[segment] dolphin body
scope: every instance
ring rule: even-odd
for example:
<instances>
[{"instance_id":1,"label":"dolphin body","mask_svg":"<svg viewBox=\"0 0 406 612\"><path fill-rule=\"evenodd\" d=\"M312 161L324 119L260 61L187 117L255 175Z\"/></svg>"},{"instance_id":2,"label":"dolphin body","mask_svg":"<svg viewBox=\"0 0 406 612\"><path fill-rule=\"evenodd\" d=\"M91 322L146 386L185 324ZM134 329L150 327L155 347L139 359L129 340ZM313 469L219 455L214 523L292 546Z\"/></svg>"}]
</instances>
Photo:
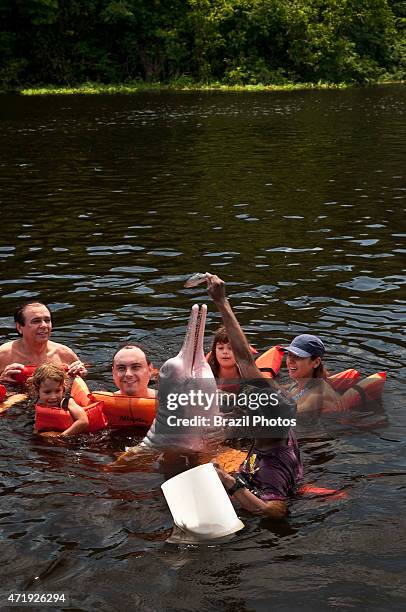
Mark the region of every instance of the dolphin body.
<instances>
[{"instance_id":1,"label":"dolphin body","mask_svg":"<svg viewBox=\"0 0 406 612\"><path fill-rule=\"evenodd\" d=\"M220 414L216 382L210 367L205 358L203 347L207 307L203 304L199 313L199 307L196 303L192 308L183 345L177 356L167 360L160 369L158 380L158 407L156 416L148 432L139 446L162 449L191 452L204 452L222 440L221 428L214 426L214 417ZM179 406L174 398L180 398L181 394L191 400Z\"/></svg>"},{"instance_id":2,"label":"dolphin body","mask_svg":"<svg viewBox=\"0 0 406 612\"><path fill-rule=\"evenodd\" d=\"M120 467L142 456L142 450L158 451L164 466L167 455L170 463L176 458L184 460L183 468L174 470L169 465L164 468L170 472L166 476L173 476L191 467L189 459L199 463L203 456L203 462L209 461L211 455L225 437L223 427L213 426L214 416L221 416L216 382L211 369L206 360L203 349L203 343L207 310L207 306L203 305L199 311L199 305L193 305L183 345L177 356L167 360L160 369L158 379L158 407L156 416L147 434L138 446L129 449L115 463ZM187 543L213 539L213 537L179 527L175 524L171 535L167 541L173 543ZM191 397L200 391L200 400L195 404L191 402L180 405L174 410L172 400L175 395L186 394ZM199 423L199 418L205 417L207 421L196 425L173 426L169 424L172 419L189 420L195 419ZM229 535L221 540L214 538L217 542L229 539Z\"/></svg>"}]
</instances>

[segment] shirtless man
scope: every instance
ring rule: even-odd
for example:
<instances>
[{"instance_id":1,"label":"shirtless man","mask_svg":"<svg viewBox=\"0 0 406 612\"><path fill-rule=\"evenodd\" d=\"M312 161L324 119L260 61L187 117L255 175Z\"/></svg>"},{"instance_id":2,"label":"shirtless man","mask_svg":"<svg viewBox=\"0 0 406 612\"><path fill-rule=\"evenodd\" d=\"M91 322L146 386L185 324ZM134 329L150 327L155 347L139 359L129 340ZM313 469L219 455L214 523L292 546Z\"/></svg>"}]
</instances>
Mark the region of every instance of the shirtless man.
<instances>
[{"instance_id":1,"label":"shirtless man","mask_svg":"<svg viewBox=\"0 0 406 612\"><path fill-rule=\"evenodd\" d=\"M69 367L67 372L69 376L84 375L88 372L85 366L71 349L64 345L49 340L52 329L52 322L50 310L43 304L38 302L30 302L23 305L15 312L14 317L17 331L20 337L19 339L7 342L0 346L0 382L7 383L15 383L15 375L21 372L25 365L40 365L46 362L51 362L58 365L67 364Z\"/></svg>"},{"instance_id":2,"label":"shirtless man","mask_svg":"<svg viewBox=\"0 0 406 612\"><path fill-rule=\"evenodd\" d=\"M156 391L148 387L152 371L152 366L144 351L139 347L135 345L127 345L117 351L113 357L112 372L114 381L119 390L118 394L144 398L154 398L156 395Z\"/></svg>"}]
</instances>

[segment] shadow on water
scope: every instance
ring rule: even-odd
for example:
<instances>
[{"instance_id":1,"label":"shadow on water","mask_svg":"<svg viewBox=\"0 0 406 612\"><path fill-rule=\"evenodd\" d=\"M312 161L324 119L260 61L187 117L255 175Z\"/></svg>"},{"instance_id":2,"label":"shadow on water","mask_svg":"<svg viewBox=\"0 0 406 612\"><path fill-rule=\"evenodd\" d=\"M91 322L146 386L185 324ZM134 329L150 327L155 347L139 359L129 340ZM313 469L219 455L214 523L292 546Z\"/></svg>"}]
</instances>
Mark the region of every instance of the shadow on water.
<instances>
[{"instance_id":1,"label":"shadow on water","mask_svg":"<svg viewBox=\"0 0 406 612\"><path fill-rule=\"evenodd\" d=\"M127 430L84 436L63 443L42 439L32 433L33 418L27 405L16 406L0 416L1 556L5 572L2 590L66 592L71 610L107 610L125 606L143 610L217 610L226 611L331 609L401 610L406 594L400 571L404 568L405 520L400 508L405 499L405 426L404 407L405 353L404 246L405 182L403 152L405 137L405 90L403 85L342 91L262 94L175 94L52 98L32 99L1 97L0 185L4 230L0 253L1 298L0 325L3 341L15 338L11 312L24 300L39 299L49 303L55 316L54 339L69 345L89 364L89 387L112 390L111 357L117 345L125 341L142 342L156 367L179 351L191 303L208 300L203 286L185 290L183 283L192 272L211 270L226 279L229 297L251 342L260 350L288 342L299 332L317 333L327 345L327 366L332 373L352 366L366 375L385 369L389 375L382 403L357 408L351 414L300 424L298 431L308 481L346 494L340 498L314 495L293 498L287 520L276 524L239 511L246 527L225 543L172 544L167 541L174 525L159 486L185 465L183 459L165 464L154 455L114 470L109 467L126 448L137 444L145 432ZM213 331L221 319L210 304L207 329Z\"/></svg>"}]
</instances>

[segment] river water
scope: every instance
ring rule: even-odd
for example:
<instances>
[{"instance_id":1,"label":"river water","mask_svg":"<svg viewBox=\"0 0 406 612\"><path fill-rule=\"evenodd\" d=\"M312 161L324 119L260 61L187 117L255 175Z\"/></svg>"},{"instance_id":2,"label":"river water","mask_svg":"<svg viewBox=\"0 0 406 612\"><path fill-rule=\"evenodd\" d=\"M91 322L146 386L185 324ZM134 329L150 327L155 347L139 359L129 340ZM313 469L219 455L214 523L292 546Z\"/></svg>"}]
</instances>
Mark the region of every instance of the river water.
<instances>
[{"instance_id":1,"label":"river water","mask_svg":"<svg viewBox=\"0 0 406 612\"><path fill-rule=\"evenodd\" d=\"M122 473L105 469L126 446L137 442L143 432L100 433L61 444L48 442L32 434L32 413L24 404L0 416L2 609L7 609L10 592L33 591L65 593L71 610L209 610L230 611L358 609L404 610L405 530L405 372L405 207L406 88L397 85L347 90L270 93L158 93L127 96L0 98L0 195L2 216L0 325L1 341L16 338L11 314L22 301L37 299L49 303L55 317L53 339L71 346L90 365L89 387L114 389L109 372L111 356L119 342L142 342L157 367L179 350L191 304L208 301L203 286L187 290L182 285L189 274L207 270L220 275L227 283L228 295L251 342L263 350L303 332L318 333L327 346L326 364L332 372L355 366L366 375L386 369L388 377L382 402L298 430L308 482L345 491L346 498L301 497L291 501L289 518L280 524L239 513L247 527L224 544L168 544L173 520L159 488L165 478L158 464L136 465ZM209 303L206 346L220 319L213 304Z\"/></svg>"}]
</instances>

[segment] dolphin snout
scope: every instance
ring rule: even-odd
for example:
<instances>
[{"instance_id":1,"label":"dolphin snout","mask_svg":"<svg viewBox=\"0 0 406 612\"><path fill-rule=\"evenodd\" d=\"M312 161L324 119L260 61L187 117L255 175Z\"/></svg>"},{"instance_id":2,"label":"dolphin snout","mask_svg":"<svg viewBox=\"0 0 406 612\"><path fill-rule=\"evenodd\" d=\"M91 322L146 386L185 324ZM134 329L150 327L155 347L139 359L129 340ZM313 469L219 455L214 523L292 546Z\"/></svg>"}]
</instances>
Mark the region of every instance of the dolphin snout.
<instances>
[{"instance_id":1,"label":"dolphin snout","mask_svg":"<svg viewBox=\"0 0 406 612\"><path fill-rule=\"evenodd\" d=\"M177 356L167 360L160 370L158 380L158 408L155 420L143 441L145 445L163 448L176 448L189 449L194 452L204 449L207 443L206 434L206 429L214 430L212 426L196 428L192 426L188 429L183 428L181 432L172 426L174 416L189 419L196 417L208 416L209 408L211 417L219 412L217 401L217 385L210 367L205 358L203 345L207 310L207 305L202 305L201 309L195 304L192 308L184 341L181 349ZM175 394L181 394L190 397L190 401L179 403L179 407L173 408ZM200 398L204 397L204 402L197 405L194 401L197 391L201 391Z\"/></svg>"}]
</instances>

